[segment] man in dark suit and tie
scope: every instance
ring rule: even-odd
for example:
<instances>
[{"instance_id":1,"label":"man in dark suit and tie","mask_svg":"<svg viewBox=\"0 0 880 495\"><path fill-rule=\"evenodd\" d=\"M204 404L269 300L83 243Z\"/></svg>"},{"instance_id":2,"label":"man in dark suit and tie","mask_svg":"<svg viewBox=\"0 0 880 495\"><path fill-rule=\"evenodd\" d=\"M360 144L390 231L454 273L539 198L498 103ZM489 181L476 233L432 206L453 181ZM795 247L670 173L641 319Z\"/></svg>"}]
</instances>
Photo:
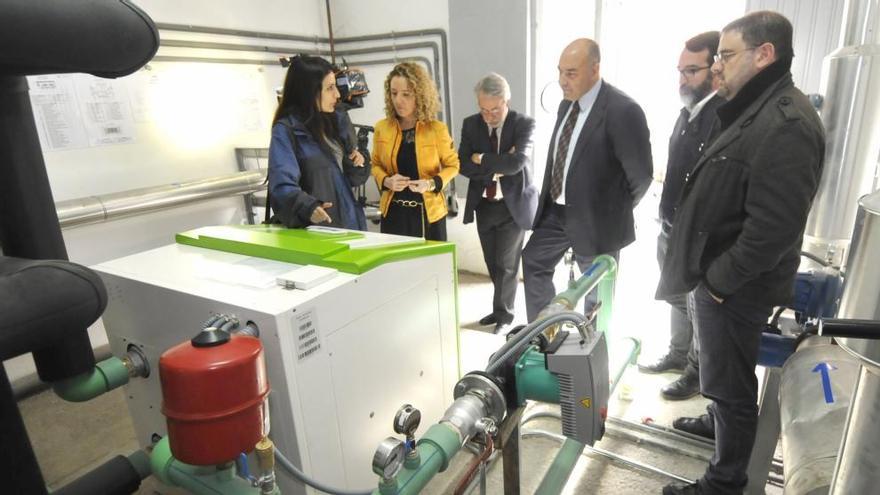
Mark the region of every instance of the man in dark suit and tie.
<instances>
[{"instance_id":1,"label":"man in dark suit and tie","mask_svg":"<svg viewBox=\"0 0 880 495\"><path fill-rule=\"evenodd\" d=\"M492 72L481 79L475 87L475 91L480 112L466 118L463 123L459 149L461 173L470 179L463 220L465 224L472 222L476 213L477 227L485 260L494 288L492 312L480 320L480 325L495 325L494 330L498 334L514 320L514 302L517 285L517 277L525 232L531 228L537 207L538 193L533 183L530 157L535 123L533 119L509 109L510 89L506 79Z\"/></svg>"},{"instance_id":2,"label":"man in dark suit and tie","mask_svg":"<svg viewBox=\"0 0 880 495\"><path fill-rule=\"evenodd\" d=\"M582 271L600 254L609 254L617 259L620 249L634 241L635 236L632 210L648 189L652 178L652 161L648 127L643 111L635 101L600 78L600 53L598 44L589 39L578 39L569 44L562 52L559 63L559 80L564 96L558 110L557 122L550 143L546 169L533 233L523 253L526 301L529 322L533 321L554 296L553 275L556 266L566 251L571 248ZM597 299L594 291L586 297L585 310L591 309Z\"/></svg>"}]
</instances>

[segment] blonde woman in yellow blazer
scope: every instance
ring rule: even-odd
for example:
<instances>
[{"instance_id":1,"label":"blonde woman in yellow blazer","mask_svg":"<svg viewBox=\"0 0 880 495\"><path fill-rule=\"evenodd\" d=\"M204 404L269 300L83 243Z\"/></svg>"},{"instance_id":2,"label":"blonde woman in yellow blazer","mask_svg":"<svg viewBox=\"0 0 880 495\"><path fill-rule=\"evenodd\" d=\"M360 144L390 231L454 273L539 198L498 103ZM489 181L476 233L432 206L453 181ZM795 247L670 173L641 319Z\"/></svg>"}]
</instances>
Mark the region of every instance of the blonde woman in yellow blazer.
<instances>
[{"instance_id":1,"label":"blonde woman in yellow blazer","mask_svg":"<svg viewBox=\"0 0 880 495\"><path fill-rule=\"evenodd\" d=\"M439 103L438 93L426 70L413 62L404 62L395 66L384 81L386 118L376 123L372 155L372 174L381 192L380 205L382 215L381 232L443 241L447 240L445 220L447 209L443 190L459 172L459 159L446 125L436 119Z\"/></svg>"}]
</instances>

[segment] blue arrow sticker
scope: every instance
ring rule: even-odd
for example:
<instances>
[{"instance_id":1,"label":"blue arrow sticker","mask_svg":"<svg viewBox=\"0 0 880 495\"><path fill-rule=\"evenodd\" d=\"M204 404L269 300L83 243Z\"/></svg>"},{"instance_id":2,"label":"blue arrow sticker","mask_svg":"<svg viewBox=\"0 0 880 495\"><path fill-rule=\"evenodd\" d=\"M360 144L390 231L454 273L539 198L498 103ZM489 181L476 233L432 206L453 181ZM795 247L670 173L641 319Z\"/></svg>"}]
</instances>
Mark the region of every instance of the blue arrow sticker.
<instances>
[{"instance_id":1,"label":"blue arrow sticker","mask_svg":"<svg viewBox=\"0 0 880 495\"><path fill-rule=\"evenodd\" d=\"M834 399L831 386L829 371L837 368L827 363L818 363L812 370L812 372L820 372L822 381L825 402L830 404L834 402Z\"/></svg>"}]
</instances>

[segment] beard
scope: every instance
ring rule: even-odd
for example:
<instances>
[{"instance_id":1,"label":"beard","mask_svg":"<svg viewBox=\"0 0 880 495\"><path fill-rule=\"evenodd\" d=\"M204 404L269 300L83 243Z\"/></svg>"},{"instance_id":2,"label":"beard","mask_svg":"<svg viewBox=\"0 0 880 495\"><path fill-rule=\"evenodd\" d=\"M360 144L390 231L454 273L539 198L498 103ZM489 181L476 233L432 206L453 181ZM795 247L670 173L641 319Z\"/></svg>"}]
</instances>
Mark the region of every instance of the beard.
<instances>
[{"instance_id":1,"label":"beard","mask_svg":"<svg viewBox=\"0 0 880 495\"><path fill-rule=\"evenodd\" d=\"M692 108L697 103L701 101L711 92L712 86L712 78L707 77L700 85L694 88L687 85L681 85L679 91L681 100L685 107Z\"/></svg>"}]
</instances>

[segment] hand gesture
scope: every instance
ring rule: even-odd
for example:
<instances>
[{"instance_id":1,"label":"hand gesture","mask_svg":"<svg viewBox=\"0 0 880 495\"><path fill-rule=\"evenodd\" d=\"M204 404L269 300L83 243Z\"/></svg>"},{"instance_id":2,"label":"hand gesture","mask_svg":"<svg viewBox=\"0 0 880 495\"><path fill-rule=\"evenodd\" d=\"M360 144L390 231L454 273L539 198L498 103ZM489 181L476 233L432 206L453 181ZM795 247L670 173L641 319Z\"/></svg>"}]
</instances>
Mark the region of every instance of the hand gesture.
<instances>
[{"instance_id":1,"label":"hand gesture","mask_svg":"<svg viewBox=\"0 0 880 495\"><path fill-rule=\"evenodd\" d=\"M408 177L398 174L393 175L385 178L383 182L384 187L388 188L392 191L397 192L401 191L409 185L410 181Z\"/></svg>"},{"instance_id":2,"label":"hand gesture","mask_svg":"<svg viewBox=\"0 0 880 495\"><path fill-rule=\"evenodd\" d=\"M348 157L353 162L354 166L359 167L363 167L365 162L363 155L359 151L355 149L351 153Z\"/></svg>"},{"instance_id":3,"label":"hand gesture","mask_svg":"<svg viewBox=\"0 0 880 495\"><path fill-rule=\"evenodd\" d=\"M331 218L325 210L333 206L331 202L325 202L321 205L316 207L310 216L310 220L313 224L328 223L332 222Z\"/></svg>"},{"instance_id":4,"label":"hand gesture","mask_svg":"<svg viewBox=\"0 0 880 495\"><path fill-rule=\"evenodd\" d=\"M408 186L410 190L416 193L423 193L429 190L432 182L433 184L433 179L428 179L426 180L414 180L410 181Z\"/></svg>"}]
</instances>

